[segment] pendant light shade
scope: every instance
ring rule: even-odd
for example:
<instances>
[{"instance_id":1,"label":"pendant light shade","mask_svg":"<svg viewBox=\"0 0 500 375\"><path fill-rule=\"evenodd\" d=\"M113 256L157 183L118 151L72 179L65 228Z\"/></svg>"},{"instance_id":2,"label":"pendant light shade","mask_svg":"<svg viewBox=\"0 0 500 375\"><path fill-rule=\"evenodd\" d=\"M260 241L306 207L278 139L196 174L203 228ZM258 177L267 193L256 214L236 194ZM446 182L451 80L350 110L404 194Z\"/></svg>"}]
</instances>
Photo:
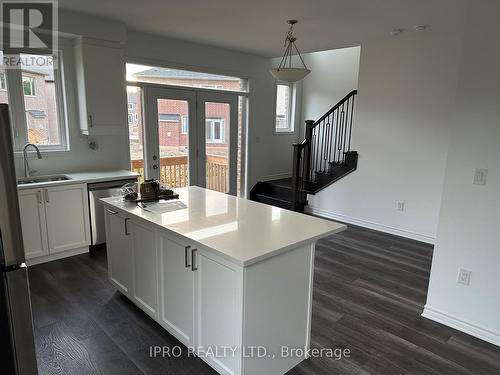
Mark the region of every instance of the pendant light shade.
<instances>
[{"instance_id":1,"label":"pendant light shade","mask_svg":"<svg viewBox=\"0 0 500 375\"><path fill-rule=\"evenodd\" d=\"M277 80L290 83L296 82L301 80L311 72L305 64L303 58L302 58L298 49L295 44L296 39L293 35L293 26L299 21L295 20L286 21L290 26L285 39L285 49L284 54L278 67L270 70L270 72ZM292 54L295 50L302 63L302 67L292 67Z\"/></svg>"},{"instance_id":2,"label":"pendant light shade","mask_svg":"<svg viewBox=\"0 0 500 375\"><path fill-rule=\"evenodd\" d=\"M269 71L277 80L291 83L296 82L301 80L311 72L308 68L276 68Z\"/></svg>"}]
</instances>

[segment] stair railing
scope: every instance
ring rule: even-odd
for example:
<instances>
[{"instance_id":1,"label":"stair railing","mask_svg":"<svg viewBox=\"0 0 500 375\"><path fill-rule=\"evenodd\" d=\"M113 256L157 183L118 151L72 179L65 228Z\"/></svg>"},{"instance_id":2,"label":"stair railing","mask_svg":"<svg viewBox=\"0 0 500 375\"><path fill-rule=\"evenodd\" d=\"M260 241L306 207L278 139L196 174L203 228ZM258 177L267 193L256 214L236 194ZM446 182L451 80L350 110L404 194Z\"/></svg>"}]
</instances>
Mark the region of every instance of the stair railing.
<instances>
[{"instance_id":1,"label":"stair railing","mask_svg":"<svg viewBox=\"0 0 500 375\"><path fill-rule=\"evenodd\" d=\"M345 165L346 161L346 154L351 151L351 146L352 130L355 98L357 94L357 90L353 90L321 117L318 121L305 120L305 137L303 141L293 145L292 199L293 207L295 210L305 194L301 192L305 183L314 183L318 172L328 173L332 165Z\"/></svg>"}]
</instances>

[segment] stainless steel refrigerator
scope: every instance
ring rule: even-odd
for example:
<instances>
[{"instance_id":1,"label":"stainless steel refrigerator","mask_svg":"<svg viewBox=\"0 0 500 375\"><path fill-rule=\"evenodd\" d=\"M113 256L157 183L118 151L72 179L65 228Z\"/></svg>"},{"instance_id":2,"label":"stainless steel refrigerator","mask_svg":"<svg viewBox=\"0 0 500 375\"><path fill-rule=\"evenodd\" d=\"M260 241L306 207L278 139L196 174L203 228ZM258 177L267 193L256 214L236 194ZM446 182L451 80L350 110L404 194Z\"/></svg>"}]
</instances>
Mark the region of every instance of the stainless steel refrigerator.
<instances>
[{"instance_id":1,"label":"stainless steel refrigerator","mask_svg":"<svg viewBox=\"0 0 500 375\"><path fill-rule=\"evenodd\" d=\"M17 190L11 129L8 106L0 103L0 263L1 278L0 293L0 374L34 375L38 374L35 351L28 274L25 262Z\"/></svg>"}]
</instances>

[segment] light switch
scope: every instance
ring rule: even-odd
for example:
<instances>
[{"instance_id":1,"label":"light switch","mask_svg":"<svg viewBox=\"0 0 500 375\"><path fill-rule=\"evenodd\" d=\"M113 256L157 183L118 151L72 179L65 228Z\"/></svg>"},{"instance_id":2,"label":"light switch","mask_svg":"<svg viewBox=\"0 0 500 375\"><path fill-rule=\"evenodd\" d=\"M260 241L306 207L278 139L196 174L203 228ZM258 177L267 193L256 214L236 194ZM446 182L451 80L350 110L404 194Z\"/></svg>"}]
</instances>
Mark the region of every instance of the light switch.
<instances>
[{"instance_id":1,"label":"light switch","mask_svg":"<svg viewBox=\"0 0 500 375\"><path fill-rule=\"evenodd\" d=\"M475 168L474 171L473 184L476 185L486 185L487 176L488 172L488 169Z\"/></svg>"}]
</instances>

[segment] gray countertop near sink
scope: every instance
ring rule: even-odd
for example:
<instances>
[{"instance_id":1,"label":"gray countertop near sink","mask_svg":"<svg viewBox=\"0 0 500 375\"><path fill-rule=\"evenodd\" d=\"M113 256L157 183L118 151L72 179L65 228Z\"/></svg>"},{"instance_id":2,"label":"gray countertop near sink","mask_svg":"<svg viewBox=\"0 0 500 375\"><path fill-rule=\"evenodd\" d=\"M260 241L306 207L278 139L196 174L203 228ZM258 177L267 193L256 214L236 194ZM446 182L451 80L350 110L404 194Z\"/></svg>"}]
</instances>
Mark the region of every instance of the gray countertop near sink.
<instances>
[{"instance_id":1,"label":"gray countertop near sink","mask_svg":"<svg viewBox=\"0 0 500 375\"><path fill-rule=\"evenodd\" d=\"M30 178L26 178L22 177L18 178L18 181L36 181L40 180L40 182L22 183L18 184L18 190L55 186L79 183L92 183L109 181L136 178L140 176L137 173L125 170L108 170L106 171L74 172L75 173L61 173L50 175L31 176Z\"/></svg>"}]
</instances>

